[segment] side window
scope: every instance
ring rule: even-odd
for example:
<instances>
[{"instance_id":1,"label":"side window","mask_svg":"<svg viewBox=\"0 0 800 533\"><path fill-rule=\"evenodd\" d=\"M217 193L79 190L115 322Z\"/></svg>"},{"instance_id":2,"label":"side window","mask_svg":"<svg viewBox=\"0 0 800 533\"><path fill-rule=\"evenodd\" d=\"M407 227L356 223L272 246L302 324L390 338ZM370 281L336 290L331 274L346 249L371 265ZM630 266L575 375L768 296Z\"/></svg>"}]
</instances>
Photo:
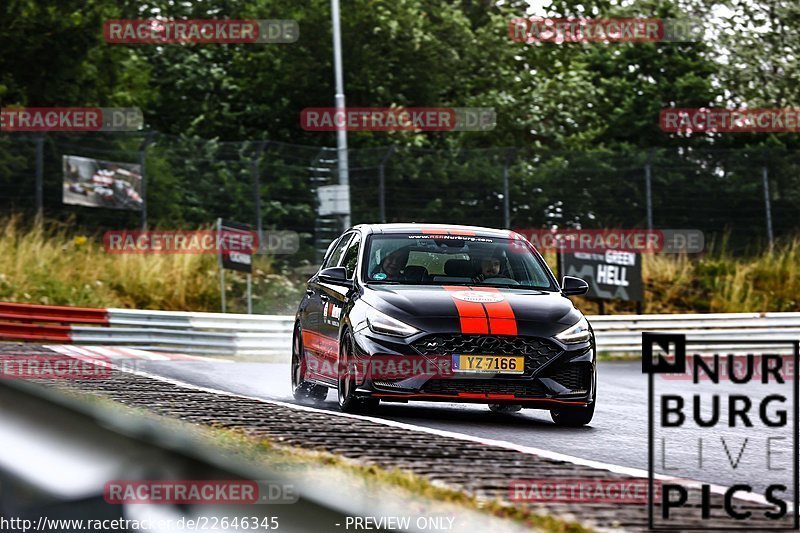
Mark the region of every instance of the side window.
<instances>
[{"instance_id":1,"label":"side window","mask_svg":"<svg viewBox=\"0 0 800 533\"><path fill-rule=\"evenodd\" d=\"M349 245L343 257L342 266L346 267L348 280L354 277L355 270L358 262L359 254L360 237L357 233Z\"/></svg>"},{"instance_id":2,"label":"side window","mask_svg":"<svg viewBox=\"0 0 800 533\"><path fill-rule=\"evenodd\" d=\"M321 268L326 268L331 267L338 266L343 253L352 237L352 234L345 234L339 241L331 254Z\"/></svg>"}]
</instances>

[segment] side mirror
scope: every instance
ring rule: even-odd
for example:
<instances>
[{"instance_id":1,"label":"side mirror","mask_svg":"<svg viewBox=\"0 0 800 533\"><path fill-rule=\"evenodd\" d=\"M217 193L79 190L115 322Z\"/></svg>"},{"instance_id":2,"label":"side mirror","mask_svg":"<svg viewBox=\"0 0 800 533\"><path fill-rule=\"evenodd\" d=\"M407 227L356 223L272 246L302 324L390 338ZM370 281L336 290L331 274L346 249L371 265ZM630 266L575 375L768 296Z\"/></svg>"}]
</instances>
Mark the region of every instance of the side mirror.
<instances>
[{"instance_id":1,"label":"side mirror","mask_svg":"<svg viewBox=\"0 0 800 533\"><path fill-rule=\"evenodd\" d=\"M589 286L587 282L580 278L569 276L564 276L562 279L562 293L566 295L582 295L588 292Z\"/></svg>"},{"instance_id":2,"label":"side mirror","mask_svg":"<svg viewBox=\"0 0 800 533\"><path fill-rule=\"evenodd\" d=\"M319 281L337 284L350 284L350 282L347 278L347 272L345 267L338 266L340 267L331 267L324 269L319 273L318 277Z\"/></svg>"}]
</instances>

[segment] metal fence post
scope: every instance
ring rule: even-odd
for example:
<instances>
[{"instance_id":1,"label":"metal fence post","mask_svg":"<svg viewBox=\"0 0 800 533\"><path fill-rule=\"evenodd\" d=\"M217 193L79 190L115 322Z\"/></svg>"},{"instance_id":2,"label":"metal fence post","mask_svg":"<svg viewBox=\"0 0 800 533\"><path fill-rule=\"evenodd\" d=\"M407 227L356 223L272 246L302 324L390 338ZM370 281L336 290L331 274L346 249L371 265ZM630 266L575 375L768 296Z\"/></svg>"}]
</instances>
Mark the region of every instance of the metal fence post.
<instances>
[{"instance_id":1,"label":"metal fence post","mask_svg":"<svg viewBox=\"0 0 800 533\"><path fill-rule=\"evenodd\" d=\"M770 247L772 247L774 242L771 208L768 173L768 168L765 164L762 168L762 179L764 198L765 205L766 225L768 241Z\"/></svg>"},{"instance_id":2,"label":"metal fence post","mask_svg":"<svg viewBox=\"0 0 800 533\"><path fill-rule=\"evenodd\" d=\"M645 188L646 202L647 230L653 230L653 215L652 192L652 163L654 151L651 149L648 154L647 161L645 165Z\"/></svg>"},{"instance_id":3,"label":"metal fence post","mask_svg":"<svg viewBox=\"0 0 800 533\"><path fill-rule=\"evenodd\" d=\"M141 228L143 231L147 230L147 192L146 169L146 151L148 146L152 143L155 136L155 132L148 132L139 148L139 163L141 170L141 196L142 200L141 219Z\"/></svg>"},{"instance_id":4,"label":"metal fence post","mask_svg":"<svg viewBox=\"0 0 800 533\"><path fill-rule=\"evenodd\" d=\"M396 146L392 145L388 149L386 153L381 160L379 168L379 216L381 223L386 223L385 189L385 166L391 156L395 150Z\"/></svg>"},{"instance_id":5,"label":"metal fence post","mask_svg":"<svg viewBox=\"0 0 800 533\"><path fill-rule=\"evenodd\" d=\"M509 149L504 160L503 173L503 202L504 224L504 229L510 229L511 224L510 221L510 196L509 173L509 167L515 155L515 149Z\"/></svg>"},{"instance_id":6,"label":"metal fence post","mask_svg":"<svg viewBox=\"0 0 800 533\"><path fill-rule=\"evenodd\" d=\"M263 247L262 238L262 226L261 205L259 164L263 153L269 141L257 143L256 152L251 162L251 174L254 198L256 225L256 229L259 240L259 250Z\"/></svg>"},{"instance_id":7,"label":"metal fence post","mask_svg":"<svg viewBox=\"0 0 800 533\"><path fill-rule=\"evenodd\" d=\"M35 176L36 202L36 216L39 221L43 216L43 182L44 148L44 135L40 135L36 137L35 145L36 155L36 172Z\"/></svg>"}]
</instances>

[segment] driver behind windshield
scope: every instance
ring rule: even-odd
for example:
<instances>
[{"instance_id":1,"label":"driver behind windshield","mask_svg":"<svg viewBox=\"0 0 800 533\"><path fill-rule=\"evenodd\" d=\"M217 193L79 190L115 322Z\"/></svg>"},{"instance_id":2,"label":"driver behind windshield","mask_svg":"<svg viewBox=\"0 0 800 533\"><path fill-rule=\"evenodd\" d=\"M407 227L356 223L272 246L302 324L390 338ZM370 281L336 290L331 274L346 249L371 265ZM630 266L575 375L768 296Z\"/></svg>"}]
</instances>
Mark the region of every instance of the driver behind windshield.
<instances>
[{"instance_id":1,"label":"driver behind windshield","mask_svg":"<svg viewBox=\"0 0 800 533\"><path fill-rule=\"evenodd\" d=\"M496 250L492 255L481 258L480 263L480 269L478 274L473 277L473 282L481 282L488 278L501 277L501 265L502 251Z\"/></svg>"}]
</instances>

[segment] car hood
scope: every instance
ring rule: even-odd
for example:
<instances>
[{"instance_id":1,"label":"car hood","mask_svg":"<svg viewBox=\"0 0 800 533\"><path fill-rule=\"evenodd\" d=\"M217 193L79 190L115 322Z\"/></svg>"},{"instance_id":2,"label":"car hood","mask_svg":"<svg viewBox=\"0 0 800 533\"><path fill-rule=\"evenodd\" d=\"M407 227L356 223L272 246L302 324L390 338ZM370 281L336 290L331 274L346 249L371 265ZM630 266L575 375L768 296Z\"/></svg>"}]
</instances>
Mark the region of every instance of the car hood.
<instances>
[{"instance_id":1,"label":"car hood","mask_svg":"<svg viewBox=\"0 0 800 533\"><path fill-rule=\"evenodd\" d=\"M363 296L364 302L381 311L395 317L423 330L427 330L428 326L434 323L444 325L443 321L457 323L460 316L457 301L478 300L472 304L482 305L480 300L497 300L508 303L518 325L522 326L519 334L525 334L525 324L544 326L547 331L557 332L577 322L582 316L570 300L559 293L525 289L514 289L475 287L451 287L447 289L442 286L373 285L365 288ZM540 327L536 327L540 334L546 333Z\"/></svg>"}]
</instances>

